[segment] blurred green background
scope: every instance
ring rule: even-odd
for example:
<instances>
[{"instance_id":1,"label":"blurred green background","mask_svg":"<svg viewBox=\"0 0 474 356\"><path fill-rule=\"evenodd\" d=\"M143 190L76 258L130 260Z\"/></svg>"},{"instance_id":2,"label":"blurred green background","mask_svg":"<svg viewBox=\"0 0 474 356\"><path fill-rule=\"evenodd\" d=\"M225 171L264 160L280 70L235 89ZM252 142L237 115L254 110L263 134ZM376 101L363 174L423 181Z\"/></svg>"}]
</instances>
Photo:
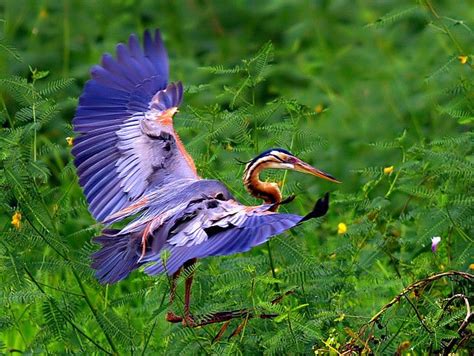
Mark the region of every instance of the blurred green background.
<instances>
[{"instance_id":1,"label":"blurred green background","mask_svg":"<svg viewBox=\"0 0 474 356\"><path fill-rule=\"evenodd\" d=\"M0 352L16 349L26 352L102 352L64 320L64 332L55 330L56 317L65 313L101 346L120 353L176 352L199 353L276 353L341 352L363 323L407 285L430 274L454 269L468 272L472 259L472 118L474 114L473 75L474 1L354 1L350 0L318 1L226 1L196 0L178 1L76 0L49 1L3 0L0 4L0 78L24 77L31 85L35 70L49 73L36 81L39 88L72 77L74 82L44 96L58 104L55 116L40 126L26 126L30 118L17 115L25 105L16 98L9 80L1 82L2 164L2 213L4 266L0 269L6 315L0 317ZM181 80L187 90L181 111L174 124L195 159L201 177L222 179L243 203L254 204L241 184L242 167L234 159L245 161L269 147L285 147L344 182L337 186L294 173L268 172L267 177L283 183L284 194L297 193L297 199L284 210L304 214L324 192L331 191L334 202L327 217L271 242L281 274L280 289L299 290L285 305L289 323L249 322L243 336L213 345L212 340L218 326L192 332L164 322L166 278L153 279L137 273L118 285L105 288L95 282L86 257L93 248L89 239L101 230L89 215L74 173L66 137L72 137L71 120L90 67L99 62L103 52L114 53L116 43L126 41L130 33L160 28L170 57L171 80ZM197 272L196 311L203 313L221 308L237 308L257 298L247 294L250 280L270 275L265 246L244 255L205 260ZM372 348L377 353L413 350L426 353L444 349L449 340L458 340L455 324L464 311L460 308L456 319L441 325L442 307L434 308L435 302L458 292L472 295L472 284L451 280L430 296L411 302L425 311L433 333L411 338L411 332L421 324L407 301L390 327L388 321ZM52 238L66 249L71 261L60 263L52 248L42 244L34 227L33 211L53 212L46 218L54 229ZM31 164L31 152L39 150L38 164L24 170L38 186L27 200L9 180L7 170L14 170L16 158ZM31 273L44 283L59 287L27 296L35 288L25 268L14 278L9 272L31 261ZM274 293L272 280L266 279L255 292L259 300L268 302ZM88 293L94 307L89 309L82 298L70 303L60 290ZM77 263L85 290L80 289L69 267ZM442 236L439 253L433 254L430 248L432 236ZM10 222L16 210L23 214L20 231ZM287 338L293 320L298 336ZM349 231L337 234L339 223L345 223ZM224 272L243 271L227 281ZM32 130L37 133L37 146L31 146ZM45 203L34 209L39 196ZM394 166L392 175L382 169ZM43 306L53 300L56 307Z\"/></svg>"},{"instance_id":2,"label":"blurred green background","mask_svg":"<svg viewBox=\"0 0 474 356\"><path fill-rule=\"evenodd\" d=\"M253 55L268 41L272 41L275 51L275 60L265 83L258 90L258 103L280 96L293 99L312 108L322 105L325 113L311 121L311 128L330 144L325 149L315 153L317 162L332 162L334 174L346 180L352 178L351 170L377 164L392 165L391 157L383 160L368 149L367 143L397 137L406 129L413 140L432 139L456 129L456 122L439 115L433 98L445 82L425 80L459 51L438 28L439 24L429 25L431 14L415 1L272 1L261 3L249 1L8 1L3 4L3 40L15 47L23 59L22 63L3 52L0 67L4 73L29 75L28 65L39 70L49 70L51 78L75 77L76 85L63 95L77 97L92 65L97 63L104 52L113 53L117 42L126 40L130 33L141 34L145 28L161 28L171 59L171 80L182 80L186 86L207 84L212 78L199 67L218 65L230 67ZM469 1L438 1L438 12L454 20L447 22L461 48L468 53L472 38L468 25L473 16L473 3ZM215 103L223 87L216 86L197 96L187 95L185 104L200 106ZM402 14L402 20L395 23L397 17L378 27L376 20L389 13ZM468 66L457 65L446 80L451 80L471 70ZM72 107L61 113L67 123L73 115ZM466 25L455 25L455 19L466 21ZM47 132L58 140L60 132Z\"/></svg>"}]
</instances>

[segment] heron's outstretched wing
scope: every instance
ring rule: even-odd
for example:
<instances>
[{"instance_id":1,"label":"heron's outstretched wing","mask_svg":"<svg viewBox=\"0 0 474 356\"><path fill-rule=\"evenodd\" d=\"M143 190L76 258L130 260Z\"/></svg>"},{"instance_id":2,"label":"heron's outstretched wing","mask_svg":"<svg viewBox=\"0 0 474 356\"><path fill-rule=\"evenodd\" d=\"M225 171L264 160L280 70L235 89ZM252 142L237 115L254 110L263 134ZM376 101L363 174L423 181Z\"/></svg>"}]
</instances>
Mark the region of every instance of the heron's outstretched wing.
<instances>
[{"instance_id":1,"label":"heron's outstretched wing","mask_svg":"<svg viewBox=\"0 0 474 356\"><path fill-rule=\"evenodd\" d=\"M224 213L210 210L205 211L199 210L190 221L185 219L186 223L179 225L171 232L172 236L162 248L170 252L170 258L163 263L158 253L151 256L143 262L157 262L145 268L145 272L151 275L159 274L165 271L169 274L173 274L187 261L194 258L202 258L210 256L228 255L247 251L267 241L272 237L282 233L309 219L322 216L328 211L328 194L323 198L318 200L313 210L305 216L290 214L277 213L269 211L271 205L264 205L256 207L248 207L235 203L235 211L227 206Z\"/></svg>"},{"instance_id":2,"label":"heron's outstretched wing","mask_svg":"<svg viewBox=\"0 0 474 356\"><path fill-rule=\"evenodd\" d=\"M181 83L168 84L169 71L167 54L158 29L153 36L149 31L145 32L143 50L136 35L131 35L127 45L119 44L116 51L116 59L106 53L102 58L102 64L91 68L92 79L87 82L80 99L73 123L74 129L78 135L74 141L73 153L80 183L84 190L92 215L101 222L108 216L128 207L146 203L146 194L152 189L177 179L198 179L193 161L184 148L173 128L172 116L182 100L183 90Z\"/></svg>"}]
</instances>

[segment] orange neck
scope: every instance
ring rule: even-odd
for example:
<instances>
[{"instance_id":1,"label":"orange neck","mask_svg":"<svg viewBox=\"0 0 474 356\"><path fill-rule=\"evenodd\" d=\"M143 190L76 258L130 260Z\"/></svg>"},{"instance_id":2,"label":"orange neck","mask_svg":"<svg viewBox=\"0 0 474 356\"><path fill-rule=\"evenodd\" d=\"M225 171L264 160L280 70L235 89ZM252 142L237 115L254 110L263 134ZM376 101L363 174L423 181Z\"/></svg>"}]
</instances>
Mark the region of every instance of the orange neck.
<instances>
[{"instance_id":1,"label":"orange neck","mask_svg":"<svg viewBox=\"0 0 474 356\"><path fill-rule=\"evenodd\" d=\"M282 196L279 188L277 184L272 182L262 182L259 177L260 172L265 168L270 168L267 163L261 163L255 167L251 167L246 172L244 176L244 185L251 195L257 198L264 200L265 203L269 204L273 204L280 203L282 199Z\"/></svg>"}]
</instances>

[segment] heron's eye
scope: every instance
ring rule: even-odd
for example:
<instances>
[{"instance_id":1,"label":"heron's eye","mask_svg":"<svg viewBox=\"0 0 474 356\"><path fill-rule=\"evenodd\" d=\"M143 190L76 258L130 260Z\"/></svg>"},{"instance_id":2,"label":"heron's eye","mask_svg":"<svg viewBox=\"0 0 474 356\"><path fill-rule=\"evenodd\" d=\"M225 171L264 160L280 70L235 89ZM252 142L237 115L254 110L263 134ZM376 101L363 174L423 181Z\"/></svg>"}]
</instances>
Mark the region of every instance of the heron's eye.
<instances>
[{"instance_id":1,"label":"heron's eye","mask_svg":"<svg viewBox=\"0 0 474 356\"><path fill-rule=\"evenodd\" d=\"M297 162L297 159L294 157L289 156L287 159L287 163L293 164Z\"/></svg>"}]
</instances>

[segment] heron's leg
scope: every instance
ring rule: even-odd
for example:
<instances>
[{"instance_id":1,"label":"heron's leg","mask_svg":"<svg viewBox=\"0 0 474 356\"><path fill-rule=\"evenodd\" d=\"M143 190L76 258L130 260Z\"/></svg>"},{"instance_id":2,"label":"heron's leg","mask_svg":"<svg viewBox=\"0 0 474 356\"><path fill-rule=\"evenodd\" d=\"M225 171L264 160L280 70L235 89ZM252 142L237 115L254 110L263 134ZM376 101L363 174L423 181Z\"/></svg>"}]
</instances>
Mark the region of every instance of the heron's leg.
<instances>
[{"instance_id":1,"label":"heron's leg","mask_svg":"<svg viewBox=\"0 0 474 356\"><path fill-rule=\"evenodd\" d=\"M213 314L207 319L201 322L194 325L194 327L208 325L210 324L229 321L233 319L240 318L244 317L249 319L251 318L270 319L279 315L277 314L259 314L255 315L251 310L247 309L240 309L242 310L237 310L225 312L218 312ZM223 327L227 328L226 324Z\"/></svg>"},{"instance_id":2,"label":"heron's leg","mask_svg":"<svg viewBox=\"0 0 474 356\"><path fill-rule=\"evenodd\" d=\"M191 289L194 275L194 271L185 279L185 286L184 309L184 317L178 316L172 312L168 312L166 318L167 321L174 323L182 322L183 325L193 327L195 323L190 313L190 309ZM180 274L182 270L193 266L197 259L191 259L184 264L183 267L174 274L173 275L170 288L170 304L172 304L174 300L176 292L176 281Z\"/></svg>"},{"instance_id":3,"label":"heron's leg","mask_svg":"<svg viewBox=\"0 0 474 356\"><path fill-rule=\"evenodd\" d=\"M218 333L213 339L212 343L214 343L220 340L222 336L227 329L231 321L230 319L223 324Z\"/></svg>"},{"instance_id":4,"label":"heron's leg","mask_svg":"<svg viewBox=\"0 0 474 356\"><path fill-rule=\"evenodd\" d=\"M172 305L176 296L177 280L181 272L182 268L181 268L176 272L174 273L171 279L170 286L170 292L169 301L170 305ZM166 316L166 320L175 323L180 322L184 319L182 317L178 316L172 312L169 311Z\"/></svg>"},{"instance_id":5,"label":"heron's leg","mask_svg":"<svg viewBox=\"0 0 474 356\"><path fill-rule=\"evenodd\" d=\"M243 320L232 333L228 338L229 339L240 334L247 323L249 319L249 318L248 314Z\"/></svg>"},{"instance_id":6,"label":"heron's leg","mask_svg":"<svg viewBox=\"0 0 474 356\"><path fill-rule=\"evenodd\" d=\"M168 312L167 321L175 323L182 322L183 326L194 327L203 326L216 323L225 322L218 333L214 338L213 342L218 341L222 336L228 327L232 319L243 318L244 319L231 334L228 338L231 338L237 335L242 331L249 319L253 318L268 319L275 318L279 314L259 314L255 315L251 309L243 309L230 311L218 312L211 315L205 320L200 322L196 322L190 313L190 305L191 289L194 271L187 278L185 282L185 294L184 317L176 316L174 313ZM272 304L277 304L281 302L284 297L294 293L294 291L289 291L271 301ZM194 259L187 262L184 266L184 268L190 267L195 263L196 259Z\"/></svg>"},{"instance_id":7,"label":"heron's leg","mask_svg":"<svg viewBox=\"0 0 474 356\"><path fill-rule=\"evenodd\" d=\"M145 257L147 244L147 240L150 234L150 229L152 225L153 221L149 223L148 223L145 228L142 235L142 242L141 240L142 251L141 255L138 261L139 262Z\"/></svg>"},{"instance_id":8,"label":"heron's leg","mask_svg":"<svg viewBox=\"0 0 474 356\"><path fill-rule=\"evenodd\" d=\"M173 303L176 295L177 281L178 278L182 270L181 267L178 271L173 274L170 287L170 294L169 299L170 305Z\"/></svg>"},{"instance_id":9,"label":"heron's leg","mask_svg":"<svg viewBox=\"0 0 474 356\"><path fill-rule=\"evenodd\" d=\"M232 320L227 320L222 326L218 333L213 339L213 343L214 343L220 340L224 333L227 329L231 321ZM250 314L247 314L244 319L228 338L229 339L237 335L241 332L243 328L246 324L249 318Z\"/></svg>"},{"instance_id":10,"label":"heron's leg","mask_svg":"<svg viewBox=\"0 0 474 356\"><path fill-rule=\"evenodd\" d=\"M195 324L193 318L191 317L190 310L191 289L193 281L194 275L194 271L192 271L186 279L185 282L185 290L184 313L184 317L183 324L188 326L192 326ZM197 259L196 260L195 258L188 261L184 264L184 268L186 269L193 266L195 263Z\"/></svg>"}]
</instances>

